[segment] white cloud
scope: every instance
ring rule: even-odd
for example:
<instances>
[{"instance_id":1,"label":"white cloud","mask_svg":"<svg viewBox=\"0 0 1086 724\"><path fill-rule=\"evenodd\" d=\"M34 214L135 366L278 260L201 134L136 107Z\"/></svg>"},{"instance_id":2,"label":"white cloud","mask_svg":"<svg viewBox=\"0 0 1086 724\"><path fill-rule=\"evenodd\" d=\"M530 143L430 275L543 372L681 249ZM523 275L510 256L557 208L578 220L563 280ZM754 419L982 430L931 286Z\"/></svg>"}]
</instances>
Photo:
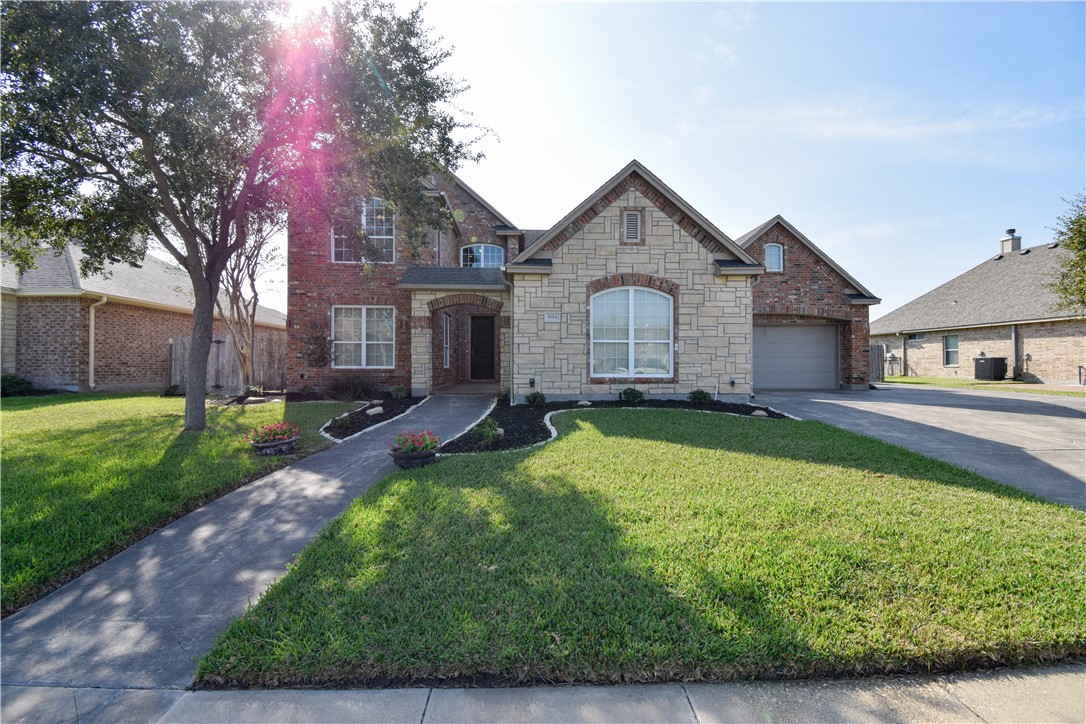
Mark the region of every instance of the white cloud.
<instances>
[{"instance_id":1,"label":"white cloud","mask_svg":"<svg viewBox=\"0 0 1086 724\"><path fill-rule=\"evenodd\" d=\"M712 49L712 53L717 57L734 62L736 59L736 53L732 47L723 43L716 43Z\"/></svg>"},{"instance_id":2,"label":"white cloud","mask_svg":"<svg viewBox=\"0 0 1086 724\"><path fill-rule=\"evenodd\" d=\"M696 102L700 104L706 102L713 97L715 91L713 87L705 85L694 88L694 98Z\"/></svg>"},{"instance_id":3,"label":"white cloud","mask_svg":"<svg viewBox=\"0 0 1086 724\"><path fill-rule=\"evenodd\" d=\"M755 24L757 17L752 6L747 4L730 4L716 11L715 20L716 24L726 31L735 32L741 32L750 28Z\"/></svg>"}]
</instances>

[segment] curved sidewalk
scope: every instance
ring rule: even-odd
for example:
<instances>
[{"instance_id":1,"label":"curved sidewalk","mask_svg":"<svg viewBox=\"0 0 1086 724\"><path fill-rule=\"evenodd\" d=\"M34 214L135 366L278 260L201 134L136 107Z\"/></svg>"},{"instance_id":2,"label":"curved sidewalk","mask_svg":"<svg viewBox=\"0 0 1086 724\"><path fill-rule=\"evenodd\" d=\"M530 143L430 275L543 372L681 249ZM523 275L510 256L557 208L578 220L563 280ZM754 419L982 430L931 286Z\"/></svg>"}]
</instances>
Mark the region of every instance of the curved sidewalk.
<instances>
[{"instance_id":1,"label":"curved sidewalk","mask_svg":"<svg viewBox=\"0 0 1086 724\"><path fill-rule=\"evenodd\" d=\"M395 422L303 459L228 494L161 529L49 595L0 622L0 678L4 687L2 719L8 721L7 703L16 686L182 689L191 683L197 661L237 616L285 571L285 567L322 528L354 499L394 468L386 449L399 429L429 429L445 440L472 425L493 402L486 396L435 396Z\"/></svg>"}]
</instances>

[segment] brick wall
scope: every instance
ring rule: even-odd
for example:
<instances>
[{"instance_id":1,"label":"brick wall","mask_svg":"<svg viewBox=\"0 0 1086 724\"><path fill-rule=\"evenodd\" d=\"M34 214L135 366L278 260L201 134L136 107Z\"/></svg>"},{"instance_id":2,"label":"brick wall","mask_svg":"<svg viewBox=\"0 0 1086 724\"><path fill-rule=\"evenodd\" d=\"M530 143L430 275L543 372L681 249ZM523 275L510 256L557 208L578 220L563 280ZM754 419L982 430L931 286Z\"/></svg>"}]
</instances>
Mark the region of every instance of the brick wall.
<instances>
[{"instance_id":1,"label":"brick wall","mask_svg":"<svg viewBox=\"0 0 1086 724\"><path fill-rule=\"evenodd\" d=\"M718 383L723 391L746 398L751 393L751 278L714 276L713 256L696 238L646 197L636 185L629 185L620 193L608 195L593 217L584 216L562 245L552 249L552 274L518 274L514 283L512 386L515 400L536 389L553 398L611 398L630 385L651 395L681 397L698 387L714 392ZM589 321L586 295L618 273L652 278L649 285L670 289L675 303L674 378L632 383L627 381L599 382L589 378ZM619 243L622 209L641 209L645 243L625 246ZM560 314L559 322L543 321L547 312ZM536 388L529 387L529 378L536 378Z\"/></svg>"},{"instance_id":2,"label":"brick wall","mask_svg":"<svg viewBox=\"0 0 1086 724\"><path fill-rule=\"evenodd\" d=\"M14 373L16 369L17 310L18 306L17 298L13 295L3 294L0 298L0 367L3 373Z\"/></svg>"},{"instance_id":3,"label":"brick wall","mask_svg":"<svg viewBox=\"0 0 1086 724\"><path fill-rule=\"evenodd\" d=\"M983 351L987 357L1006 357L1009 377L1014 363L1010 324L1002 326L926 332L923 340L907 341L905 335L880 335L872 338L873 343L885 344L898 360L907 352L907 374L911 376L973 379L975 372L974 360ZM1086 366L1086 320L1066 320L1018 325L1018 355L1024 380L1054 384L1080 384L1079 366ZM943 365L943 337L948 334L957 334L959 338L959 365Z\"/></svg>"},{"instance_id":4,"label":"brick wall","mask_svg":"<svg viewBox=\"0 0 1086 724\"><path fill-rule=\"evenodd\" d=\"M18 336L16 355L16 372L31 381L36 389L78 389L80 381L80 353L81 301L75 297L25 297L19 299L17 314Z\"/></svg>"},{"instance_id":5,"label":"brick wall","mask_svg":"<svg viewBox=\"0 0 1086 724\"><path fill-rule=\"evenodd\" d=\"M869 381L869 305L853 305L844 293L856 291L850 283L782 225L776 224L744 247L759 262L765 261L765 245L773 243L783 247L783 272L767 272L758 278L753 290L754 322L780 324L819 324L832 323L838 325L840 382L842 386L866 388Z\"/></svg>"}]
</instances>

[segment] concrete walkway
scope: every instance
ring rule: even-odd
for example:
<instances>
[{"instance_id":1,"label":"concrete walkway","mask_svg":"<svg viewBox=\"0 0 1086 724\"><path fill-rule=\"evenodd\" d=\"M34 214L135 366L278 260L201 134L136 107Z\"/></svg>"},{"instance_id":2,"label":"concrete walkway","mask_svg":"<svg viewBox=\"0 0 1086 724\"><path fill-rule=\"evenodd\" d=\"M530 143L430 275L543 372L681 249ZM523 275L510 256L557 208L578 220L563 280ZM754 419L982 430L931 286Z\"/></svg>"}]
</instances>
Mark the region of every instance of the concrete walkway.
<instances>
[{"instance_id":1,"label":"concrete walkway","mask_svg":"<svg viewBox=\"0 0 1086 724\"><path fill-rule=\"evenodd\" d=\"M1074 397L920 387L901 385L865 391L779 392L758 393L755 401L802 419L814 419L876 438L967 468L991 479L1022 489L1053 501L1086 510L1086 397Z\"/></svg>"}]
</instances>

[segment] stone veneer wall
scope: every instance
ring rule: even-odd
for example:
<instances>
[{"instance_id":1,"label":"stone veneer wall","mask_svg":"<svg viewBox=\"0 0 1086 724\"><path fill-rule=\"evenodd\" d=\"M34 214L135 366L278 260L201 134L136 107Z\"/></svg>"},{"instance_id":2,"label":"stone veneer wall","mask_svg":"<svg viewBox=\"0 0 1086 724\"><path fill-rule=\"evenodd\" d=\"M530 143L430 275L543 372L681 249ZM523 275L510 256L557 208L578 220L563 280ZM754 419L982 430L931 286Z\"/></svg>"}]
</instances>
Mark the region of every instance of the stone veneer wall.
<instances>
[{"instance_id":1,"label":"stone veneer wall","mask_svg":"<svg viewBox=\"0 0 1086 724\"><path fill-rule=\"evenodd\" d=\"M629 189L552 252L552 274L517 274L514 280L512 324L512 381L514 401L520 402L529 392L540 391L552 399L612 399L625 387L635 387L650 395L681 397L698 387L715 393L718 383L723 397L747 400L751 392L751 284L749 276L714 277L713 256L635 188ZM588 285L617 274L649 276L665 286L677 286L675 323L674 380L595 382L589 378ZM619 244L620 212L634 208L642 210L644 244ZM561 314L561 322L543 322L547 311ZM535 388L527 383L535 377Z\"/></svg>"},{"instance_id":2,"label":"stone veneer wall","mask_svg":"<svg viewBox=\"0 0 1086 724\"><path fill-rule=\"evenodd\" d=\"M4 373L14 373L16 369L16 360L17 320L18 300L14 295L4 294L0 296L0 370Z\"/></svg>"},{"instance_id":3,"label":"stone veneer wall","mask_svg":"<svg viewBox=\"0 0 1086 724\"><path fill-rule=\"evenodd\" d=\"M1011 347L1011 325L926 332L925 339L907 342L908 376L974 379L974 360L982 350L987 357L1007 357L1008 377L1012 374L1014 359ZM1063 321L1018 324L1019 357L1022 367L1022 380L1055 384L1079 384L1081 380L1079 366L1086 366L1086 320L1067 320ZM943 337L948 334L959 334L959 366L943 366ZM900 360L903 355L906 335L879 335L871 338L873 344L882 344Z\"/></svg>"},{"instance_id":4,"label":"stone veneer wall","mask_svg":"<svg viewBox=\"0 0 1086 724\"><path fill-rule=\"evenodd\" d=\"M869 305L853 305L844 293L853 289L848 281L784 227L777 224L749 243L744 249L764 264L766 244L779 243L783 249L783 272L767 272L757 279L753 292L755 323L776 324L836 324L839 328L839 370L841 386L867 389L869 381Z\"/></svg>"}]
</instances>

